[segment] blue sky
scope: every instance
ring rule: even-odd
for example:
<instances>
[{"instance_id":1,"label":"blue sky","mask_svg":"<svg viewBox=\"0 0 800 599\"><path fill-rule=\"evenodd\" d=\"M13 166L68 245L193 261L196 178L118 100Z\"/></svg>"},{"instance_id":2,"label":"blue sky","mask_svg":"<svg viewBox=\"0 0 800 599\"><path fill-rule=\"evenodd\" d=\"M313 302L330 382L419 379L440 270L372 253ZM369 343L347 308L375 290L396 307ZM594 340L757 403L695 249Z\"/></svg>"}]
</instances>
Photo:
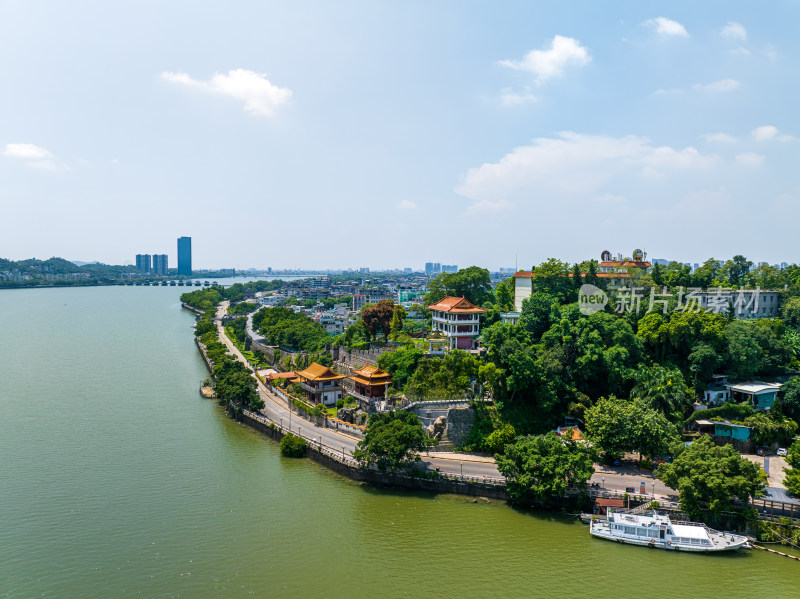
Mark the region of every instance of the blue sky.
<instances>
[{"instance_id":1,"label":"blue sky","mask_svg":"<svg viewBox=\"0 0 800 599\"><path fill-rule=\"evenodd\" d=\"M692 261L743 253L754 261L795 262L800 209L799 128L796 123L799 3L701 2L233 2L42 2L0 0L0 211L3 221L0 256L14 259L58 257L131 263L136 253L168 253L174 267L177 236L192 235L195 267L348 268L420 267L427 261L491 267L529 266L552 256L574 261L644 247L650 256Z\"/></svg>"}]
</instances>

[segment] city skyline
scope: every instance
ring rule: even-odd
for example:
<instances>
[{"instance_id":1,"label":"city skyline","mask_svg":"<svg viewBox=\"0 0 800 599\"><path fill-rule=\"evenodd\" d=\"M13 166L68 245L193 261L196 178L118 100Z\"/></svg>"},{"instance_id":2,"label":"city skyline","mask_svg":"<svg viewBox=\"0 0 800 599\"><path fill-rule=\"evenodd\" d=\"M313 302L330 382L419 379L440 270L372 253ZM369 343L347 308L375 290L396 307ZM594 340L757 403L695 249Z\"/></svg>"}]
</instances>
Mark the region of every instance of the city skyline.
<instances>
[{"instance_id":1,"label":"city skyline","mask_svg":"<svg viewBox=\"0 0 800 599\"><path fill-rule=\"evenodd\" d=\"M0 256L16 260L38 256L123 264L142 248L159 248L179 230L193 234L195 268L398 268L430 262L497 267L528 267L554 255L572 262L595 256L605 246L646 249L684 263L743 254L755 262L793 262L794 224L800 216L800 177L794 165L800 134L794 124L795 71L800 52L793 26L800 12L795 2L760 7L744 2L623 2L610 6L593 3L513 2L482 6L456 2L387 4L301 2L275 6L241 1L221 9L203 3L86 2L92 20L60 3L14 3L3 8L0 47L16 59L0 62L0 79L11 92L0 97L0 111L13 115L0 134L0 197L9 226L0 242ZM332 230L348 241L330 244Z\"/></svg>"}]
</instances>

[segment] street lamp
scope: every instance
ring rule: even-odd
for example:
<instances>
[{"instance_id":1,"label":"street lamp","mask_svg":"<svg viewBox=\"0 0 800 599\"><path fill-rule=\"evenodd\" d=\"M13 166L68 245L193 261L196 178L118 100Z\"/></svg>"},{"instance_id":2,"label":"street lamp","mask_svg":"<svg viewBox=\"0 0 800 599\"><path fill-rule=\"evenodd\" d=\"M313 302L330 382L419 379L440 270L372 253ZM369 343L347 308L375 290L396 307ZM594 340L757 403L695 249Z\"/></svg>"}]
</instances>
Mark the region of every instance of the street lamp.
<instances>
[{"instance_id":1,"label":"street lamp","mask_svg":"<svg viewBox=\"0 0 800 599\"><path fill-rule=\"evenodd\" d=\"M463 480L463 462L464 461L460 462L461 473L461 477Z\"/></svg>"},{"instance_id":2,"label":"street lamp","mask_svg":"<svg viewBox=\"0 0 800 599\"><path fill-rule=\"evenodd\" d=\"M605 488L605 476L603 476L602 479L602 486L604 490Z\"/></svg>"},{"instance_id":3,"label":"street lamp","mask_svg":"<svg viewBox=\"0 0 800 599\"><path fill-rule=\"evenodd\" d=\"M343 444L342 448L342 452L343 462L345 461L345 447Z\"/></svg>"},{"instance_id":4,"label":"street lamp","mask_svg":"<svg viewBox=\"0 0 800 599\"><path fill-rule=\"evenodd\" d=\"M652 484L652 491L653 499L655 499L655 481L653 481Z\"/></svg>"}]
</instances>

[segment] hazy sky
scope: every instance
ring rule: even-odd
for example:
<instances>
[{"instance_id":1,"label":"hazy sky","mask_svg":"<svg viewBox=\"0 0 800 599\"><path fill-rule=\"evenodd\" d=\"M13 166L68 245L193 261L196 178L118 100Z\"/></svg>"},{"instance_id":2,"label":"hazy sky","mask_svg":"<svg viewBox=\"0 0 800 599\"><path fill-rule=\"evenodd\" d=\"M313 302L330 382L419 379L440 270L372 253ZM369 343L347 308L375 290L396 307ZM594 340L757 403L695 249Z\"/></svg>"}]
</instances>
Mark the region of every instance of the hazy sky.
<instances>
[{"instance_id":1,"label":"hazy sky","mask_svg":"<svg viewBox=\"0 0 800 599\"><path fill-rule=\"evenodd\" d=\"M175 267L177 236L193 237L194 267L420 267L427 261L491 267L526 267L552 256L574 261L643 247L650 256L692 261L743 253L754 261L796 261L800 218L800 127L797 123L799 2L543 2L411 1L223 2L181 1L53 2L0 0L0 256L132 262L136 253L167 253Z\"/></svg>"}]
</instances>

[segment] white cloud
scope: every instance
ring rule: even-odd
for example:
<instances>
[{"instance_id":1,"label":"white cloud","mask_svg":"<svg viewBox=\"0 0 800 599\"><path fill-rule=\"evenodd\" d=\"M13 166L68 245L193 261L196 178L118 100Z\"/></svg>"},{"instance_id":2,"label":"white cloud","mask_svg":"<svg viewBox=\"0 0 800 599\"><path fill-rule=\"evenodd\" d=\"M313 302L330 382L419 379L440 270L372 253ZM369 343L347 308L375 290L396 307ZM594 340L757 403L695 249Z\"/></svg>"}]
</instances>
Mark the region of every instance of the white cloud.
<instances>
[{"instance_id":1,"label":"white cloud","mask_svg":"<svg viewBox=\"0 0 800 599\"><path fill-rule=\"evenodd\" d=\"M265 74L261 74L245 69L230 70L227 74L215 73L208 82L195 80L185 73L178 73L162 72L161 77L167 81L208 92L229 96L244 102L244 108L246 112L262 116L273 116L276 109L288 103L292 95L292 91L275 85L268 80Z\"/></svg>"},{"instance_id":2,"label":"white cloud","mask_svg":"<svg viewBox=\"0 0 800 599\"><path fill-rule=\"evenodd\" d=\"M684 90L677 88L672 88L670 89L659 89L654 92L655 95L675 95L679 94L684 93Z\"/></svg>"},{"instance_id":3,"label":"white cloud","mask_svg":"<svg viewBox=\"0 0 800 599\"><path fill-rule=\"evenodd\" d=\"M735 162L743 167L754 168L760 167L766 160L765 156L752 152L746 152L737 155L735 158Z\"/></svg>"},{"instance_id":4,"label":"white cloud","mask_svg":"<svg viewBox=\"0 0 800 599\"><path fill-rule=\"evenodd\" d=\"M40 160L45 159L52 158L52 154L47 150L34 144L24 143L10 143L5 146L3 154L8 157L26 159Z\"/></svg>"},{"instance_id":5,"label":"white cloud","mask_svg":"<svg viewBox=\"0 0 800 599\"><path fill-rule=\"evenodd\" d=\"M751 131L751 135L754 140L760 142L773 140L782 142L791 141L795 139L793 136L785 134L780 134L776 126L768 125L766 126L760 126L755 128Z\"/></svg>"},{"instance_id":6,"label":"white cloud","mask_svg":"<svg viewBox=\"0 0 800 599\"><path fill-rule=\"evenodd\" d=\"M68 166L57 163L55 160L49 159L45 159L41 160L37 160L26 162L25 165L31 168L39 170L50 171L69 170Z\"/></svg>"},{"instance_id":7,"label":"white cloud","mask_svg":"<svg viewBox=\"0 0 800 599\"><path fill-rule=\"evenodd\" d=\"M583 67L591 62L591 57L587 49L576 39L559 35L555 35L548 48L541 50L531 50L519 61L506 60L498 61L501 65L512 69L526 71L536 75L538 84L547 80L554 77L562 77L567 67Z\"/></svg>"},{"instance_id":8,"label":"white cloud","mask_svg":"<svg viewBox=\"0 0 800 599\"><path fill-rule=\"evenodd\" d=\"M455 189L457 193L475 201L468 211L498 209L510 206L512 200L524 201L534 198L604 198L610 193L618 197L619 192L603 188L613 181L630 181L637 177L658 178L681 172L705 170L722 162L716 155L702 155L694 148L675 149L667 146L659 147L653 145L645 138L636 136L616 137L584 135L572 132L564 132L553 138L537 138L529 145L516 148L496 162L469 169Z\"/></svg>"},{"instance_id":9,"label":"white cloud","mask_svg":"<svg viewBox=\"0 0 800 599\"><path fill-rule=\"evenodd\" d=\"M732 55L745 56L750 56L751 54L750 50L742 46L739 47L735 49L729 51Z\"/></svg>"},{"instance_id":10,"label":"white cloud","mask_svg":"<svg viewBox=\"0 0 800 599\"><path fill-rule=\"evenodd\" d=\"M752 137L757 141L764 141L772 139L776 137L778 133L778 129L773 126L761 126L752 130L751 133Z\"/></svg>"},{"instance_id":11,"label":"white cloud","mask_svg":"<svg viewBox=\"0 0 800 599\"><path fill-rule=\"evenodd\" d=\"M684 26L673 20L663 17L657 17L643 22L642 25L655 27L657 33L662 36L667 37L690 37Z\"/></svg>"},{"instance_id":12,"label":"white cloud","mask_svg":"<svg viewBox=\"0 0 800 599\"><path fill-rule=\"evenodd\" d=\"M743 25L737 22L728 22L726 26L721 30L720 35L725 38L733 40L743 41L747 41L747 32Z\"/></svg>"},{"instance_id":13,"label":"white cloud","mask_svg":"<svg viewBox=\"0 0 800 599\"><path fill-rule=\"evenodd\" d=\"M725 79L705 84L697 84L693 85L693 89L697 91L718 92L725 92L733 90L740 86L740 82L732 79Z\"/></svg>"},{"instance_id":14,"label":"white cloud","mask_svg":"<svg viewBox=\"0 0 800 599\"><path fill-rule=\"evenodd\" d=\"M734 137L730 135L720 132L716 133L712 133L706 134L702 136L707 142L716 143L724 143L729 144L736 143L738 140Z\"/></svg>"},{"instance_id":15,"label":"white cloud","mask_svg":"<svg viewBox=\"0 0 800 599\"><path fill-rule=\"evenodd\" d=\"M397 208L404 210L413 210L417 208L417 204L412 201L405 199L397 204Z\"/></svg>"},{"instance_id":16,"label":"white cloud","mask_svg":"<svg viewBox=\"0 0 800 599\"><path fill-rule=\"evenodd\" d=\"M509 88L505 88L501 92L499 97L501 105L506 106L517 106L537 101L537 97L528 91L522 92L516 92Z\"/></svg>"},{"instance_id":17,"label":"white cloud","mask_svg":"<svg viewBox=\"0 0 800 599\"><path fill-rule=\"evenodd\" d=\"M768 59L773 60L777 60L777 53L776 49L774 45L767 45L762 52Z\"/></svg>"}]
</instances>

